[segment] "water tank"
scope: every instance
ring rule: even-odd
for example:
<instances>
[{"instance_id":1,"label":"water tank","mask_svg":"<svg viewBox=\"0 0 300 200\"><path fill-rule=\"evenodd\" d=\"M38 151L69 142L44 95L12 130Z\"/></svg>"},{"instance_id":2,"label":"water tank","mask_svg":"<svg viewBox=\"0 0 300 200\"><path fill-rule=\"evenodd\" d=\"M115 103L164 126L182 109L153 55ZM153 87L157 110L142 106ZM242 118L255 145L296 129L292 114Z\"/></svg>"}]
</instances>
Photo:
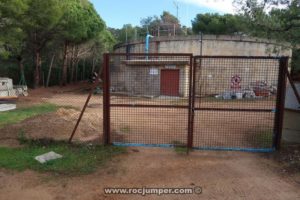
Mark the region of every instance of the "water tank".
<instances>
[{"instance_id":1,"label":"water tank","mask_svg":"<svg viewBox=\"0 0 300 200\"><path fill-rule=\"evenodd\" d=\"M285 109L283 127L283 134L282 136L284 141L292 143L300 143L300 104L299 104L292 88L290 85L288 85L286 93L285 105ZM300 83L295 83L298 93L300 92Z\"/></svg>"}]
</instances>

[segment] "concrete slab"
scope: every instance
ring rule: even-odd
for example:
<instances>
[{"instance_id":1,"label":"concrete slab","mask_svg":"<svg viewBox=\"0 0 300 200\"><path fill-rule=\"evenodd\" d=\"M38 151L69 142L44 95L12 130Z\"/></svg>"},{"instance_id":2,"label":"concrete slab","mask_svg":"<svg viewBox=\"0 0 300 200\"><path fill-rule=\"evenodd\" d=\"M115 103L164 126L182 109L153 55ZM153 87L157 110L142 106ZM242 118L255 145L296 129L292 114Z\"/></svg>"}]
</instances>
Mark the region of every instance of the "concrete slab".
<instances>
[{"instance_id":1,"label":"concrete slab","mask_svg":"<svg viewBox=\"0 0 300 200\"><path fill-rule=\"evenodd\" d=\"M0 104L0 112L2 112L16 109L16 104Z\"/></svg>"}]
</instances>

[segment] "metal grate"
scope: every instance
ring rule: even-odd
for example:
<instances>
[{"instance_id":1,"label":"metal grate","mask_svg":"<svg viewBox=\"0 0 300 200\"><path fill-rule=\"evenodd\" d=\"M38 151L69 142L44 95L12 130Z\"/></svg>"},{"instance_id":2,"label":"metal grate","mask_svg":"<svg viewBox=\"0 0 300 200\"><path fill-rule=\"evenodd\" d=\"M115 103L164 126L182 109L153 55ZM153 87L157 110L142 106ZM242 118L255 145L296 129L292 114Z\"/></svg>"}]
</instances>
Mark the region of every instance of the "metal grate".
<instances>
[{"instance_id":1,"label":"metal grate","mask_svg":"<svg viewBox=\"0 0 300 200\"><path fill-rule=\"evenodd\" d=\"M279 58L245 57L196 57L194 65L195 69L194 73L194 117L193 146L202 149L233 149L241 150L246 149L264 150L273 148L276 135L275 122L275 113L277 104L280 65Z\"/></svg>"},{"instance_id":2,"label":"metal grate","mask_svg":"<svg viewBox=\"0 0 300 200\"><path fill-rule=\"evenodd\" d=\"M285 82L284 68L287 67L287 58L263 57L239 57L211 56L193 57L189 54L107 54L103 57L105 61L104 74L104 128L105 142L122 145L181 146L186 146L190 148L207 149L264 151L272 150L280 145L280 140L282 121L282 116Z\"/></svg>"},{"instance_id":3,"label":"metal grate","mask_svg":"<svg viewBox=\"0 0 300 200\"><path fill-rule=\"evenodd\" d=\"M168 146L173 144L186 146L187 142L190 90L190 77L192 58L190 54L178 54L168 55L164 54L134 55L124 55L110 55L109 62L110 95L109 99L110 115L110 142L116 144L140 144L158 146Z\"/></svg>"}]
</instances>

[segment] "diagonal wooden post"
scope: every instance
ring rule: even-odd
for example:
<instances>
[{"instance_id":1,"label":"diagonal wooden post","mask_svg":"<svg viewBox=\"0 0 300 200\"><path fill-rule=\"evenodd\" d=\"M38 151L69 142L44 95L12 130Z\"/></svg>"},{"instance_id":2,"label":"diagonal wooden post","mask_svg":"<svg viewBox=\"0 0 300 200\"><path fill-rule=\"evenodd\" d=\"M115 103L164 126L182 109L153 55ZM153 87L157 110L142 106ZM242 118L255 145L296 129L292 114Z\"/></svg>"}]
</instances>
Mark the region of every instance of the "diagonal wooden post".
<instances>
[{"instance_id":1,"label":"diagonal wooden post","mask_svg":"<svg viewBox=\"0 0 300 200\"><path fill-rule=\"evenodd\" d=\"M79 124L82 118L84 113L91 98L96 87L98 86L99 82L99 74L96 78L96 81L91 88L90 92L89 93L88 97L86 101L79 117L73 130L68 142L71 143L73 138L75 134Z\"/></svg>"}]
</instances>

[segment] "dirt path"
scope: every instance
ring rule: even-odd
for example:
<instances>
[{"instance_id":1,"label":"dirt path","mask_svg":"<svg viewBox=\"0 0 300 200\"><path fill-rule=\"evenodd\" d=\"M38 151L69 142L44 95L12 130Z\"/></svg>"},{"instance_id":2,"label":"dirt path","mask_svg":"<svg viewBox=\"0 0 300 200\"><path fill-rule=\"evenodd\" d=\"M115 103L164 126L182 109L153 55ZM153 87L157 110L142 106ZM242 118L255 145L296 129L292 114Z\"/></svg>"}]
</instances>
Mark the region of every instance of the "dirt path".
<instances>
[{"instance_id":1,"label":"dirt path","mask_svg":"<svg viewBox=\"0 0 300 200\"><path fill-rule=\"evenodd\" d=\"M129 153L113 160L109 165L93 174L76 177L60 176L53 174L41 174L33 171L15 172L0 169L0 200L13 200L17 199L28 200L86 200L117 199L250 199L278 199L291 200L300 199L300 175L289 176L285 173L281 173L282 169L278 163L259 154L255 154L239 152L229 152L195 151L188 156L176 154L173 149L147 148L129 148ZM17 145L16 137L21 129L27 134L32 137L50 136L59 139L68 138L86 98L86 94L52 92L51 95L44 95L42 91L20 101L21 106L26 106L45 101L56 104L75 107L77 109L60 109L55 113L50 113L43 116L37 116L1 130L1 137L13 137L10 141L3 140L0 145L12 146ZM160 196L152 195L143 197L136 195L105 195L103 191L104 187L194 187L199 186L203 188L203 193L199 195L194 194L181 196L171 195ZM88 139L98 135L102 129L101 117L102 113L102 102L100 96L94 96L85 114L75 139ZM131 129L121 123L121 119L117 120L123 131L134 130L137 120L144 122L149 121L149 116L145 118L132 118ZM162 123L164 119L157 119ZM147 123L142 123L144 128ZM154 130L148 128L152 133ZM183 120L179 118L175 121Z\"/></svg>"},{"instance_id":2,"label":"dirt path","mask_svg":"<svg viewBox=\"0 0 300 200\"><path fill-rule=\"evenodd\" d=\"M196 111L194 121L194 147L211 148L211 147L228 148L271 148L274 122L274 113L252 113L238 112L208 111ZM188 109L160 108L155 108L111 107L111 141L114 142L150 144L170 144L177 142L187 144L188 114ZM61 108L57 112L31 118L20 123L6 127L0 131L0 144L5 144L11 146L18 146L18 141L14 140L21 133L28 137L40 138L41 137L49 137L55 139L68 139L70 136L87 97L87 90L83 87L73 86L64 88L39 89L31 92L29 97L21 98L18 103L18 107L27 106L37 103L47 102L55 104L59 106L68 106L68 110ZM101 95L93 95L77 131L74 139L77 140L87 142L93 141L100 142L102 137L103 127L103 104ZM237 101L222 101L211 99L201 103L204 107L237 108L267 108L268 105L272 105L273 100ZM147 104L166 104L171 105L173 104L186 105L186 100L174 99L169 100L158 98L151 99L147 98L135 97L111 96L112 103ZM46 121L49 123L41 123Z\"/></svg>"},{"instance_id":3,"label":"dirt path","mask_svg":"<svg viewBox=\"0 0 300 200\"><path fill-rule=\"evenodd\" d=\"M189 156L176 154L172 149L148 148L130 148L128 154L120 156L113 161L109 165L93 174L79 177L59 177L52 174L41 174L29 171L23 172L16 172L0 171L0 199L11 200L19 199L28 200L65 200L69 199L80 200L117 199L216 199L270 199L274 200L279 199L291 200L300 199L300 176L291 178L288 177L283 174L278 173L278 165L265 158L260 154L254 154L239 152L219 152L197 151L190 154ZM103 187L144 187L188 187L201 186L203 189L203 193L199 195L184 195L186 196L167 195L159 197L155 195L151 195L143 197L136 195L103 195Z\"/></svg>"}]
</instances>

